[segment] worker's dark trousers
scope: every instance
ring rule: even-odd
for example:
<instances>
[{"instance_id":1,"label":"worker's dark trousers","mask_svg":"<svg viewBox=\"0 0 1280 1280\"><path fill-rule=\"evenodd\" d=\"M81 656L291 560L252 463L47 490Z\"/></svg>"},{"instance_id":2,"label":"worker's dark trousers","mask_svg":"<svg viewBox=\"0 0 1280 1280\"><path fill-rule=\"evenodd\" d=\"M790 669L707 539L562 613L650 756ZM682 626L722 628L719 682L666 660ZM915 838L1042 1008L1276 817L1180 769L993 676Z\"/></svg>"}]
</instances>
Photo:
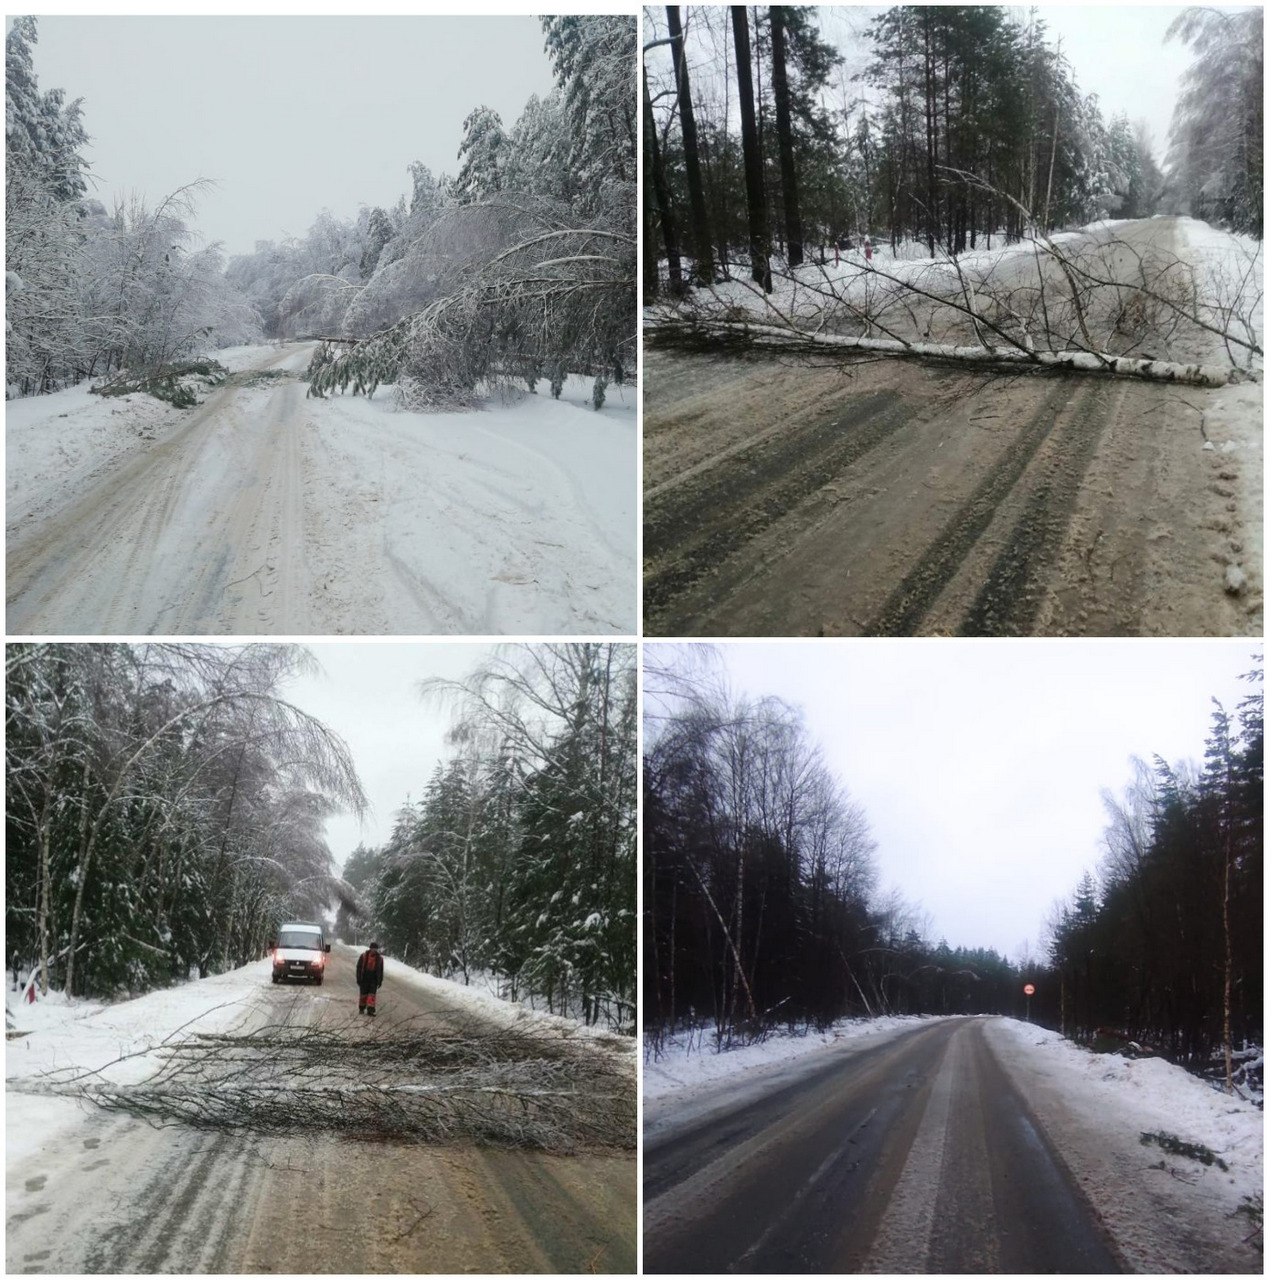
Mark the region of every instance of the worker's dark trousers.
<instances>
[{"instance_id":1,"label":"worker's dark trousers","mask_svg":"<svg viewBox=\"0 0 1280 1280\"><path fill-rule=\"evenodd\" d=\"M376 1012L376 995L377 989L376 984L362 982L360 986L359 1009L361 1013L367 1012L370 1016L374 1016Z\"/></svg>"}]
</instances>

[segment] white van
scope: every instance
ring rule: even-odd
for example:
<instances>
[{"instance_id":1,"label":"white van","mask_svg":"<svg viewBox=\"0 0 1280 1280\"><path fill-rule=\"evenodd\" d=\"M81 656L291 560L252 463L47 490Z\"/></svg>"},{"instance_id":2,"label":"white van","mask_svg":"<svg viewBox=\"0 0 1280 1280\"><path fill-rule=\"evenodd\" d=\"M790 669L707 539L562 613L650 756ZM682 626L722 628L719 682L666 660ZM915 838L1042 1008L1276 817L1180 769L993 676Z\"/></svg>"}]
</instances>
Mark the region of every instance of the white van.
<instances>
[{"instance_id":1,"label":"white van","mask_svg":"<svg viewBox=\"0 0 1280 1280\"><path fill-rule=\"evenodd\" d=\"M272 983L278 983L287 978L304 978L320 985L323 981L330 945L325 940L322 928L314 923L304 922L286 922L281 925L272 952Z\"/></svg>"}]
</instances>

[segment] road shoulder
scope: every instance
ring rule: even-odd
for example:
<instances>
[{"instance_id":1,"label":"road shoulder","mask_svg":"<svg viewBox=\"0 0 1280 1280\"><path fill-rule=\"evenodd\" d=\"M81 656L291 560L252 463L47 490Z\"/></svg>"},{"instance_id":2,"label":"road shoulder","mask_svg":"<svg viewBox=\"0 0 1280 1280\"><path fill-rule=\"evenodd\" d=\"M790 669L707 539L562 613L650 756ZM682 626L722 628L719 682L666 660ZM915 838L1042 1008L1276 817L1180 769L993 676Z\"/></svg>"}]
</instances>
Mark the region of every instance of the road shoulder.
<instances>
[{"instance_id":1,"label":"road shoulder","mask_svg":"<svg viewBox=\"0 0 1280 1280\"><path fill-rule=\"evenodd\" d=\"M1018 1091L1123 1253L1126 1264L1136 1272L1173 1271L1244 1273L1261 1271L1262 1255L1249 1239L1255 1225L1241 1209L1246 1197L1262 1194L1262 1113L1245 1101L1226 1097L1179 1068L1158 1059L1133 1060L1081 1050L1055 1033L1004 1018L986 1022L984 1032ZM1188 1142L1202 1144L1222 1159L1225 1169L1177 1156L1142 1142L1142 1133L1168 1132Z\"/></svg>"}]
</instances>

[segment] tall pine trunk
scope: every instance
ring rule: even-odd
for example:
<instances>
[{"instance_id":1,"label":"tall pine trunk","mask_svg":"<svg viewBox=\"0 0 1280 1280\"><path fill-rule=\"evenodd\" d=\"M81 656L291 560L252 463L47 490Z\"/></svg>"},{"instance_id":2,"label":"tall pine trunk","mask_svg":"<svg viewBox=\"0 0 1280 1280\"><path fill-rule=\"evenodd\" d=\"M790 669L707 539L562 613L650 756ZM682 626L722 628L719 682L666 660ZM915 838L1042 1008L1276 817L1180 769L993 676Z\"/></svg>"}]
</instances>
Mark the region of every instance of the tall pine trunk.
<instances>
[{"instance_id":1,"label":"tall pine trunk","mask_svg":"<svg viewBox=\"0 0 1280 1280\"><path fill-rule=\"evenodd\" d=\"M770 243L766 205L763 162L757 131L752 78L752 58L745 6L736 5L731 7L737 71L747 199L752 278L766 293L771 292Z\"/></svg>"},{"instance_id":2,"label":"tall pine trunk","mask_svg":"<svg viewBox=\"0 0 1280 1280\"><path fill-rule=\"evenodd\" d=\"M793 268L803 263L803 233L799 210L791 126L789 92L786 73L785 30L783 8L771 5L769 12L772 50L772 70L788 263Z\"/></svg>"},{"instance_id":3,"label":"tall pine trunk","mask_svg":"<svg viewBox=\"0 0 1280 1280\"><path fill-rule=\"evenodd\" d=\"M714 280L714 257L702 181L697 135L679 6L667 6L667 20L677 85L677 90L693 238L694 280L700 285L711 285Z\"/></svg>"},{"instance_id":4,"label":"tall pine trunk","mask_svg":"<svg viewBox=\"0 0 1280 1280\"><path fill-rule=\"evenodd\" d=\"M665 175L658 152L657 135L647 83L647 73L642 78L643 90L646 211L646 243L644 293L647 300L652 300L658 293L656 245L650 245L652 228L648 214L651 202L661 232L668 264L668 287L674 294L684 290L680 256L671 213Z\"/></svg>"}]
</instances>

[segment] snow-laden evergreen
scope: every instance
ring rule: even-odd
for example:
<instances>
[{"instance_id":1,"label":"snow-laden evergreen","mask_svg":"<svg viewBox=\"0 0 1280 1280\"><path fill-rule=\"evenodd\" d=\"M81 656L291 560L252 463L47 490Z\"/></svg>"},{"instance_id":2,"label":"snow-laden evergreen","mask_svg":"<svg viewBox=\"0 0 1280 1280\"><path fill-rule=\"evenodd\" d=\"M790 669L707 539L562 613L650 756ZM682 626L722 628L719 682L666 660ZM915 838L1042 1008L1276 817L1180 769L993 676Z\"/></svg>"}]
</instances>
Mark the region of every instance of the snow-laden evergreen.
<instances>
[{"instance_id":1,"label":"snow-laden evergreen","mask_svg":"<svg viewBox=\"0 0 1280 1280\"><path fill-rule=\"evenodd\" d=\"M1223 223L1232 230L1260 239L1263 233L1263 17L1262 6L1231 10L1200 6L1185 9L1171 27L1167 39L1179 39L1193 50L1197 58L1184 78L1171 134L1170 185L1176 206L1195 217Z\"/></svg>"},{"instance_id":2,"label":"snow-laden evergreen","mask_svg":"<svg viewBox=\"0 0 1280 1280\"><path fill-rule=\"evenodd\" d=\"M350 890L338 927L354 939L377 935L391 953L418 967L468 983L494 974L505 997L614 1029L635 1030L635 785L636 673L633 647L576 643L564 646L528 646L499 657L459 684L431 688L455 707L454 757L438 766L418 802L402 808L390 839L378 849L358 848L344 868Z\"/></svg>"}]
</instances>

